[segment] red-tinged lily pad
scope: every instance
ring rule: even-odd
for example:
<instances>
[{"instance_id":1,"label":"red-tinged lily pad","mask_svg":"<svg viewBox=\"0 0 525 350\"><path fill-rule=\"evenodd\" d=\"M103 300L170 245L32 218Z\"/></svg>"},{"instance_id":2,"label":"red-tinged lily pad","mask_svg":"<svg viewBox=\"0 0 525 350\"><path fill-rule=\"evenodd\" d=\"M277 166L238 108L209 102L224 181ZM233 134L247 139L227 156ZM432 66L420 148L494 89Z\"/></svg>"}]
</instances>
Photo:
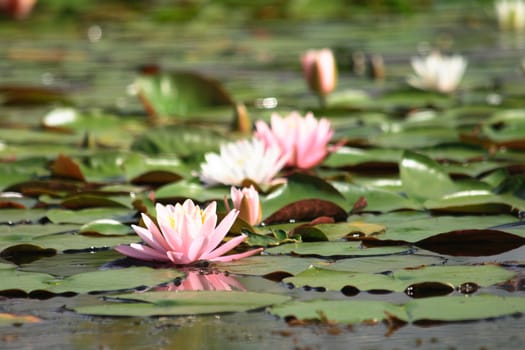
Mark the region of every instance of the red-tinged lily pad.
<instances>
[{"instance_id":1,"label":"red-tinged lily pad","mask_svg":"<svg viewBox=\"0 0 525 350\"><path fill-rule=\"evenodd\" d=\"M183 177L175 173L169 171L161 170L155 170L153 171L149 171L138 176L137 176L129 181L133 184L140 185L150 185L159 186L168 184L176 182L182 179Z\"/></svg>"},{"instance_id":2,"label":"red-tinged lily pad","mask_svg":"<svg viewBox=\"0 0 525 350\"><path fill-rule=\"evenodd\" d=\"M318 177L299 173L290 176L287 182L270 193L265 197L261 198L261 203L263 215L263 220L266 224L266 218L272 217L272 215L288 205L304 200L309 200L313 199L326 202L331 203L327 208L334 214L341 215L351 208L351 204L346 201L339 191L326 181ZM321 209L315 215L309 217L305 216L303 220L310 220L320 216L329 216L323 214ZM291 210L288 214L283 216L284 221L292 219L299 220L301 218L294 218L287 215L290 214L297 214ZM299 212L301 207L292 209ZM314 207L307 210L316 211Z\"/></svg>"},{"instance_id":3,"label":"red-tinged lily pad","mask_svg":"<svg viewBox=\"0 0 525 350\"><path fill-rule=\"evenodd\" d=\"M441 254L445 254L455 256L487 256L499 254L519 247L525 244L525 237L519 236L501 231L488 229L483 230L477 229L461 230L448 232L436 235L416 242L415 245L421 248Z\"/></svg>"},{"instance_id":4,"label":"red-tinged lily pad","mask_svg":"<svg viewBox=\"0 0 525 350\"><path fill-rule=\"evenodd\" d=\"M18 265L28 263L42 258L43 257L49 257L54 255L58 252L54 249L50 248L42 248L38 246L30 244L19 244L17 245L11 246L5 249L0 252L0 257L8 261L10 261Z\"/></svg>"},{"instance_id":5,"label":"red-tinged lily pad","mask_svg":"<svg viewBox=\"0 0 525 350\"><path fill-rule=\"evenodd\" d=\"M2 104L7 105L25 106L32 105L47 104L57 102L62 102L66 100L66 97L63 91L46 87L26 86L0 86L0 95L2 98Z\"/></svg>"},{"instance_id":6,"label":"red-tinged lily pad","mask_svg":"<svg viewBox=\"0 0 525 350\"><path fill-rule=\"evenodd\" d=\"M345 210L333 202L317 199L303 199L289 204L280 209L269 216L264 220L265 224L271 224L294 221L306 221L315 219L319 217L328 217L332 218L336 221L342 221L346 219L348 215Z\"/></svg>"},{"instance_id":7,"label":"red-tinged lily pad","mask_svg":"<svg viewBox=\"0 0 525 350\"><path fill-rule=\"evenodd\" d=\"M37 323L42 321L41 319L35 316L31 315L23 315L7 313L0 313L0 326L11 325L15 324L18 325L25 323Z\"/></svg>"},{"instance_id":8,"label":"red-tinged lily pad","mask_svg":"<svg viewBox=\"0 0 525 350\"><path fill-rule=\"evenodd\" d=\"M177 118L182 118L194 115L201 111L216 107L225 106L233 106L234 103L232 98L226 91L218 81L193 72L182 72L161 73L152 75L151 74L140 76L135 83L138 89L140 99L149 115L153 119L172 117Z\"/></svg>"},{"instance_id":9,"label":"red-tinged lily pad","mask_svg":"<svg viewBox=\"0 0 525 350\"><path fill-rule=\"evenodd\" d=\"M85 177L82 172L78 163L71 158L67 156L60 154L51 165L50 167L52 171L52 175L55 177L68 179L73 180L82 181L86 181Z\"/></svg>"},{"instance_id":10,"label":"red-tinged lily pad","mask_svg":"<svg viewBox=\"0 0 525 350\"><path fill-rule=\"evenodd\" d=\"M91 185L76 181L61 179L50 179L46 180L32 180L19 183L12 185L5 189L7 191L12 191L19 192L26 196L35 197L42 195L49 195L55 197L59 197L64 195L64 193L77 192L87 189L90 187L95 187L95 185Z\"/></svg>"}]
</instances>

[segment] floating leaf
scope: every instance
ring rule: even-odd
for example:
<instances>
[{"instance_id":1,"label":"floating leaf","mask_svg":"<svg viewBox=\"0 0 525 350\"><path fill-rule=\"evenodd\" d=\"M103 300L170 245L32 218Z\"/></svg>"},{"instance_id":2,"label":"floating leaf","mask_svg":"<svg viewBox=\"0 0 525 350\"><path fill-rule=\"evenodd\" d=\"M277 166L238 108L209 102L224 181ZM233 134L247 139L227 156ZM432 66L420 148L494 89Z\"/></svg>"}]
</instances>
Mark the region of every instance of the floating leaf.
<instances>
[{"instance_id":1,"label":"floating leaf","mask_svg":"<svg viewBox=\"0 0 525 350\"><path fill-rule=\"evenodd\" d=\"M263 215L263 221L281 209L292 203L308 199L314 199L335 204L345 211L350 209L348 204L340 193L331 185L320 178L308 175L298 173L289 177L287 183L281 186L266 196L261 199ZM342 214L340 209L332 209ZM321 214L316 216L322 216L322 212L313 214ZM332 208L331 204L329 207Z\"/></svg>"},{"instance_id":2,"label":"floating leaf","mask_svg":"<svg viewBox=\"0 0 525 350\"><path fill-rule=\"evenodd\" d=\"M59 224L63 224L67 223L72 224L86 224L93 221L108 219L116 220L120 222L131 222L136 221L135 216L137 211L124 208L104 208L94 207L96 208L91 208L75 210L59 209L51 209L47 211L46 216L52 223Z\"/></svg>"},{"instance_id":3,"label":"floating leaf","mask_svg":"<svg viewBox=\"0 0 525 350\"><path fill-rule=\"evenodd\" d=\"M385 274L375 273L371 274L353 271L334 270L315 267L311 267L304 271L292 277L285 278L283 282L292 284L297 287L307 286L312 287L322 287L328 290L344 292L345 288L352 287L360 291L381 290L400 292L405 290L412 285L425 282L434 282L458 287L462 284L468 282L483 286L488 286L505 281L513 277L514 273L497 266L486 265L482 266L430 266L411 269L401 269Z\"/></svg>"},{"instance_id":4,"label":"floating leaf","mask_svg":"<svg viewBox=\"0 0 525 350\"><path fill-rule=\"evenodd\" d=\"M419 199L432 199L439 198L456 191L456 186L445 171L441 169L438 163L422 155L412 152L406 151L403 155L400 165L400 176L404 191L411 197Z\"/></svg>"},{"instance_id":5,"label":"floating leaf","mask_svg":"<svg viewBox=\"0 0 525 350\"><path fill-rule=\"evenodd\" d=\"M403 305L397 305L381 301L359 300L324 300L296 301L275 306L270 309L271 313L291 321L295 319L306 321L325 320L343 323L360 323L366 320L368 324L384 320L388 317L395 317L401 321L419 323L431 321L452 322L478 320L511 315L525 312L525 299L517 297L504 297L492 295L475 295L470 297L460 296L454 296L426 298L413 300Z\"/></svg>"},{"instance_id":6,"label":"floating leaf","mask_svg":"<svg viewBox=\"0 0 525 350\"><path fill-rule=\"evenodd\" d=\"M52 174L56 177L63 178L80 181L85 181L85 178L78 164L71 158L60 154L51 165Z\"/></svg>"},{"instance_id":7,"label":"floating leaf","mask_svg":"<svg viewBox=\"0 0 525 350\"><path fill-rule=\"evenodd\" d=\"M356 257L360 256L385 255L406 253L411 250L406 247L399 246L397 247L388 247L366 248L362 247L360 242L307 242L303 243L292 243L266 249L266 253L271 255L280 254L289 254L302 256L319 257L337 259Z\"/></svg>"},{"instance_id":8,"label":"floating leaf","mask_svg":"<svg viewBox=\"0 0 525 350\"><path fill-rule=\"evenodd\" d=\"M135 83L138 89L140 99L149 115L155 118L178 117L179 118L194 115L200 111L220 106L229 106L233 107L233 100L218 82L210 78L191 72L174 72L170 73L162 73L151 75L144 75L138 78Z\"/></svg>"},{"instance_id":9,"label":"floating leaf","mask_svg":"<svg viewBox=\"0 0 525 350\"><path fill-rule=\"evenodd\" d=\"M41 319L35 316L29 315L21 315L6 313L0 313L0 326L12 325L14 324L19 325L25 323L37 323L42 321Z\"/></svg>"},{"instance_id":10,"label":"floating leaf","mask_svg":"<svg viewBox=\"0 0 525 350\"><path fill-rule=\"evenodd\" d=\"M130 267L123 269L116 269L95 271L76 274L60 280L49 281L50 285L47 289L55 293L71 292L80 293L84 293L108 291L128 289L142 287L151 287L163 283L172 281L176 278L183 276L184 274L174 269L154 269L146 267Z\"/></svg>"},{"instance_id":11,"label":"floating leaf","mask_svg":"<svg viewBox=\"0 0 525 350\"><path fill-rule=\"evenodd\" d=\"M107 302L102 305L85 306L74 308L79 313L93 315L120 316L137 316L141 317L169 315L173 316L178 315L186 315L209 314L239 312L258 309L271 305L280 304L290 299L290 297L283 295L264 293L232 291L183 291L181 292L149 292L137 294L125 294L117 295L114 303ZM123 301L136 301L132 303L126 303Z\"/></svg>"},{"instance_id":12,"label":"floating leaf","mask_svg":"<svg viewBox=\"0 0 525 350\"><path fill-rule=\"evenodd\" d=\"M129 225L125 225L118 221L110 219L99 219L101 220L96 220L81 226L79 232L82 234L86 234L90 235L94 234L111 236L118 235L125 235L130 234L134 232Z\"/></svg>"},{"instance_id":13,"label":"floating leaf","mask_svg":"<svg viewBox=\"0 0 525 350\"><path fill-rule=\"evenodd\" d=\"M298 221L305 221L314 219L320 217L330 217L337 221L342 221L346 219L347 215L344 209L334 203L325 200L315 199L304 199L289 204L283 207L269 216L263 221L267 224L272 224L281 222Z\"/></svg>"}]
</instances>

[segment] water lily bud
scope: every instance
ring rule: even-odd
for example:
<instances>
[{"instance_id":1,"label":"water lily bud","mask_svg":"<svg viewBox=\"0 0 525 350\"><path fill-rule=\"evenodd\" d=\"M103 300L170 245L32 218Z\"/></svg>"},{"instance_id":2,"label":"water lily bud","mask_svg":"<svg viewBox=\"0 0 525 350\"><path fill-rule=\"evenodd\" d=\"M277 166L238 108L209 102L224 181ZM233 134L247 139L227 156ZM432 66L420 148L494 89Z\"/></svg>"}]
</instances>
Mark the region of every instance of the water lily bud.
<instances>
[{"instance_id":1,"label":"water lily bud","mask_svg":"<svg viewBox=\"0 0 525 350\"><path fill-rule=\"evenodd\" d=\"M262 219L262 211L258 193L253 186L246 188L238 189L232 186L231 189L231 196L233 204L235 209L239 210L239 218L245 221L251 225L256 225L260 223Z\"/></svg>"},{"instance_id":2,"label":"water lily bud","mask_svg":"<svg viewBox=\"0 0 525 350\"><path fill-rule=\"evenodd\" d=\"M329 49L324 49L320 50L309 50L301 56L303 75L310 89L317 94L324 97L335 89L337 81L337 71L335 58L332 51Z\"/></svg>"}]
</instances>

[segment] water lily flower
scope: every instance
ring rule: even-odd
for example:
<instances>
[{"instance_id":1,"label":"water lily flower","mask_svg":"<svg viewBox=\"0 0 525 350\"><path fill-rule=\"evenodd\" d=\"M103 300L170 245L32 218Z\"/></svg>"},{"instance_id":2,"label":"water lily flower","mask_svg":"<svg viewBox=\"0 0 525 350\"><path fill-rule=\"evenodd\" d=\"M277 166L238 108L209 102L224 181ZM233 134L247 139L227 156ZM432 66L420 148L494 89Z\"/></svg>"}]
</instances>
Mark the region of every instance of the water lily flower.
<instances>
[{"instance_id":1,"label":"water lily flower","mask_svg":"<svg viewBox=\"0 0 525 350\"><path fill-rule=\"evenodd\" d=\"M443 93L450 93L457 89L467 66L467 62L462 56L456 55L448 57L442 55L438 52L434 52L424 58L416 57L412 59L411 64L416 74L408 79L408 83L413 86L420 89L437 91Z\"/></svg>"},{"instance_id":2,"label":"water lily flower","mask_svg":"<svg viewBox=\"0 0 525 350\"><path fill-rule=\"evenodd\" d=\"M502 30L515 30L517 31L525 29L525 2L522 0L499 0L495 2L495 7L497 19L499 26Z\"/></svg>"},{"instance_id":3,"label":"water lily flower","mask_svg":"<svg viewBox=\"0 0 525 350\"><path fill-rule=\"evenodd\" d=\"M322 49L320 50L309 50L302 55L301 59L303 75L310 89L319 96L323 97L330 93L335 89L337 82L337 71L335 58L332 51L329 49Z\"/></svg>"},{"instance_id":4,"label":"water lily flower","mask_svg":"<svg viewBox=\"0 0 525 350\"><path fill-rule=\"evenodd\" d=\"M23 19L27 17L31 12L33 8L37 1L38 0L0 0L0 10L4 12L10 16L15 19Z\"/></svg>"},{"instance_id":5,"label":"water lily flower","mask_svg":"<svg viewBox=\"0 0 525 350\"><path fill-rule=\"evenodd\" d=\"M220 147L220 154L214 153L207 153L205 156L205 163L201 164L200 180L209 185L220 184L240 186L246 180L250 180L258 184L272 184L279 180L274 178L279 171L283 168L286 162L286 158L282 156L279 147L266 147L262 141L255 138L249 140L242 140L235 142L224 144Z\"/></svg>"},{"instance_id":6,"label":"water lily flower","mask_svg":"<svg viewBox=\"0 0 525 350\"><path fill-rule=\"evenodd\" d=\"M238 189L232 186L231 189L231 198L235 209L239 210L239 218L240 218L251 225L256 225L260 223L262 219L262 213L261 204L259 198L259 194L256 189L252 186L246 188Z\"/></svg>"},{"instance_id":7,"label":"water lily flower","mask_svg":"<svg viewBox=\"0 0 525 350\"><path fill-rule=\"evenodd\" d=\"M216 202L212 202L203 210L188 198L183 204L169 205L156 204L157 225L146 215L142 213L142 219L146 227L132 225L133 230L141 237L145 244L133 243L129 245L120 245L115 248L118 252L133 258L150 261L171 262L177 265L190 264L200 260L215 261L232 261L256 254L263 249L251 250L243 253L228 255L223 255L236 247L246 239L245 235L238 236L221 245L219 245L230 229L238 215L238 211L234 209L229 212L217 226Z\"/></svg>"},{"instance_id":8,"label":"water lily flower","mask_svg":"<svg viewBox=\"0 0 525 350\"><path fill-rule=\"evenodd\" d=\"M276 113L272 114L271 119L271 127L265 121L257 121L255 125L256 129L255 136L263 141L267 147L279 147L282 153L287 159L286 165L303 169L308 169L313 167L322 162L329 153L328 143L333 135L334 131L326 118L316 119L311 112L307 113L303 118L298 112L292 112L286 117L282 117Z\"/></svg>"}]
</instances>

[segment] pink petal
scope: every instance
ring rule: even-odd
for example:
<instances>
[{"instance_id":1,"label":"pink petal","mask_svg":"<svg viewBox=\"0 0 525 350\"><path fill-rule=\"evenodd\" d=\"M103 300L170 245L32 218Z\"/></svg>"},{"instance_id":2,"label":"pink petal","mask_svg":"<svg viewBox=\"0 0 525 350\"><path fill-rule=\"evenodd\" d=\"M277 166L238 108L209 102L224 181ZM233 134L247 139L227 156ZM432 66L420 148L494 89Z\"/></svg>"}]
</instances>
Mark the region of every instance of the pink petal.
<instances>
[{"instance_id":1,"label":"pink petal","mask_svg":"<svg viewBox=\"0 0 525 350\"><path fill-rule=\"evenodd\" d=\"M240 235L226 242L209 253L202 256L202 259L207 260L214 261L214 258L218 257L228 252L240 244L246 239L246 235Z\"/></svg>"},{"instance_id":2,"label":"pink petal","mask_svg":"<svg viewBox=\"0 0 525 350\"><path fill-rule=\"evenodd\" d=\"M171 213L174 206L164 206L158 203L156 206L157 220L158 224L163 236L170 248L170 250L179 251L182 244L181 240L177 233L171 226L170 222L170 218L173 214Z\"/></svg>"},{"instance_id":3,"label":"pink petal","mask_svg":"<svg viewBox=\"0 0 525 350\"><path fill-rule=\"evenodd\" d=\"M212 259L210 259L210 261L219 262L227 262L237 260L254 255L264 250L263 248L260 248L252 250L242 253L236 254L223 256Z\"/></svg>"},{"instance_id":4,"label":"pink petal","mask_svg":"<svg viewBox=\"0 0 525 350\"><path fill-rule=\"evenodd\" d=\"M227 214L208 237L203 253L203 256L207 255L210 252L217 247L229 231L240 211L233 209Z\"/></svg>"},{"instance_id":5,"label":"pink petal","mask_svg":"<svg viewBox=\"0 0 525 350\"><path fill-rule=\"evenodd\" d=\"M171 260L165 255L151 248L141 244L133 243L129 245L120 245L114 248L115 250L121 253L130 257L142 260L153 261L167 261Z\"/></svg>"},{"instance_id":6,"label":"pink petal","mask_svg":"<svg viewBox=\"0 0 525 350\"><path fill-rule=\"evenodd\" d=\"M131 225L132 229L138 234L147 245L158 251L163 251L167 250L158 242L157 242L152 233L148 230L142 227L135 225Z\"/></svg>"},{"instance_id":7,"label":"pink petal","mask_svg":"<svg viewBox=\"0 0 525 350\"><path fill-rule=\"evenodd\" d=\"M181 265L188 264L194 262L194 261L189 260L183 253L179 252L171 251L169 251L166 253L170 261L171 260L174 264Z\"/></svg>"},{"instance_id":8,"label":"pink petal","mask_svg":"<svg viewBox=\"0 0 525 350\"><path fill-rule=\"evenodd\" d=\"M162 246L162 249L157 249L160 250L170 250L170 247L166 241L164 237L157 226L146 214L142 214L142 219L148 230L152 235L152 240L156 241L158 244Z\"/></svg>"}]
</instances>

